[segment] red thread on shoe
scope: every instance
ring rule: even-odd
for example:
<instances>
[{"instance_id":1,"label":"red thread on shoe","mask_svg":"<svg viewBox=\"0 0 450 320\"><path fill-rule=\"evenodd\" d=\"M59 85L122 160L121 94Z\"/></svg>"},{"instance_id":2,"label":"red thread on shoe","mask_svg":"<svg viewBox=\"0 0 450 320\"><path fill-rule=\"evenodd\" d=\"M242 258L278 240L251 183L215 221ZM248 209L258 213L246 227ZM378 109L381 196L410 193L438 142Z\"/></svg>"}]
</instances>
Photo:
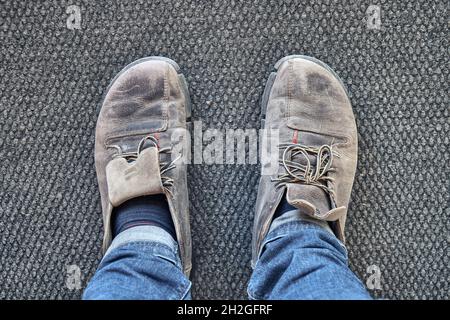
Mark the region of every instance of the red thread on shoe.
<instances>
[{"instance_id":1,"label":"red thread on shoe","mask_svg":"<svg viewBox=\"0 0 450 320\"><path fill-rule=\"evenodd\" d=\"M160 137L159 136L159 132L155 132L157 133L153 133L155 134L153 135L157 141L157 147L159 148L160 147L159 142Z\"/></svg>"},{"instance_id":2,"label":"red thread on shoe","mask_svg":"<svg viewBox=\"0 0 450 320\"><path fill-rule=\"evenodd\" d=\"M295 130L293 136L292 143L297 144L298 142L298 130Z\"/></svg>"}]
</instances>

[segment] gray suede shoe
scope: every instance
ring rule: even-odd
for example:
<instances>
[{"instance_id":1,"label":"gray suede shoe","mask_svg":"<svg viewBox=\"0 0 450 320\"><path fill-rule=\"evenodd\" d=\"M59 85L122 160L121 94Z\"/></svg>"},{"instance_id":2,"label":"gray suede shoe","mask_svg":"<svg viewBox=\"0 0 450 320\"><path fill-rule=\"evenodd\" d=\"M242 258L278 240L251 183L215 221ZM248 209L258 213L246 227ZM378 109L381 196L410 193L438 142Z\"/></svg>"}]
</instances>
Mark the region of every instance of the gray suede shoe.
<instances>
[{"instance_id":1,"label":"gray suede shoe","mask_svg":"<svg viewBox=\"0 0 450 320\"><path fill-rule=\"evenodd\" d=\"M357 130L352 108L343 83L329 67L319 60L304 56L289 56L280 60L275 66L276 72L272 73L267 83L263 97L262 110L266 129L279 129L279 161L278 172L272 175L262 175L258 192L252 242L252 266L254 267L259 256L263 240L267 234L275 211L285 193L287 202L312 218L329 222L333 231L340 240L344 241L344 229L348 206L357 163Z\"/></svg>"},{"instance_id":2,"label":"gray suede shoe","mask_svg":"<svg viewBox=\"0 0 450 320\"><path fill-rule=\"evenodd\" d=\"M178 65L170 59L159 57L150 57L138 60L127 66L115 77L106 93L97 122L95 152L95 162L102 203L103 217L105 229L104 235L103 250L106 251L112 241L111 214L113 209L128 200L140 196L159 194L166 194L176 232L184 273L189 276L191 268L191 243L188 194L186 176L186 162L182 161L190 149L186 129L190 116L190 102L186 83L183 76L178 73L179 69Z\"/></svg>"}]
</instances>

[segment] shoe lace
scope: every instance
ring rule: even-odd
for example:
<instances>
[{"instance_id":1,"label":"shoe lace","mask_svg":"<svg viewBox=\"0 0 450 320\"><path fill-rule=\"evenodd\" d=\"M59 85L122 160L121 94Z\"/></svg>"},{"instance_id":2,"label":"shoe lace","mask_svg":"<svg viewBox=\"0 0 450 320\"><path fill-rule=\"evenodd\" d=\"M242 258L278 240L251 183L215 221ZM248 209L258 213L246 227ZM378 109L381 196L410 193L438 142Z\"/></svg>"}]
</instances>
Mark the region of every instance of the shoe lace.
<instances>
[{"instance_id":1,"label":"shoe lace","mask_svg":"<svg viewBox=\"0 0 450 320\"><path fill-rule=\"evenodd\" d=\"M279 174L277 178L273 178L271 179L277 183L275 185L277 189L282 187L289 183L298 183L312 185L316 186L322 189L334 199L335 199L335 193L333 189L329 187L327 182L335 180L327 174L336 170L332 166L334 156L340 157L336 152L332 150L332 146L324 145L317 147L306 146L298 143L285 143L278 146L283 152L279 162L285 169L285 173ZM311 156L316 158L315 166L311 163L310 158ZM305 160L300 163L301 157Z\"/></svg>"},{"instance_id":2,"label":"shoe lace","mask_svg":"<svg viewBox=\"0 0 450 320\"><path fill-rule=\"evenodd\" d=\"M136 151L127 152L123 152L121 147L118 145L110 145L106 148L112 148L117 150L118 152L112 156L115 158L123 158L129 162L136 161L143 149L146 142L150 141L153 147L157 148L158 152L161 154L169 154L170 156L172 150L168 147L164 148L159 148L158 140L152 135L148 135L141 139L136 150ZM160 173L162 185L165 191L172 196L171 188L173 187L174 180L166 175L164 174L176 167L175 162L182 156L180 155L174 159L170 161L164 162L160 162Z\"/></svg>"}]
</instances>

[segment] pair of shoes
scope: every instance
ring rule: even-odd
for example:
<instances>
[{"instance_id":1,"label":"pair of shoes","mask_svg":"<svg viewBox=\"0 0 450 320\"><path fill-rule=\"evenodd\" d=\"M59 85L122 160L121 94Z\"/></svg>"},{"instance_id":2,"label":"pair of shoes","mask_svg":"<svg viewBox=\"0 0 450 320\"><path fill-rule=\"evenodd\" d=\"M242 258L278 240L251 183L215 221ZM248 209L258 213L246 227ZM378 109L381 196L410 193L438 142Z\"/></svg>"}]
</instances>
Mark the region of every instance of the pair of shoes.
<instances>
[{"instance_id":1,"label":"pair of shoes","mask_svg":"<svg viewBox=\"0 0 450 320\"><path fill-rule=\"evenodd\" d=\"M356 168L357 154L357 130L351 105L343 83L335 73L321 61L305 56L288 56L278 62L266 85L262 101L263 126L269 130L278 130L277 167L271 174L262 174L258 192L252 243L252 267L256 263L264 238L267 234L276 209L284 196L288 203L314 219L328 221L331 228L338 238L344 241L344 229L347 209ZM191 109L186 81L175 61L161 57L149 57L134 62L123 69L114 79L106 92L97 122L95 150L95 163L102 204L103 217L105 229L103 247L105 252L112 240L111 217L113 209L126 201L140 196L162 194L166 196L175 230L184 272L188 277L191 269L191 242L186 167L186 162L182 158L184 152L190 152L190 142L186 135Z\"/></svg>"}]
</instances>

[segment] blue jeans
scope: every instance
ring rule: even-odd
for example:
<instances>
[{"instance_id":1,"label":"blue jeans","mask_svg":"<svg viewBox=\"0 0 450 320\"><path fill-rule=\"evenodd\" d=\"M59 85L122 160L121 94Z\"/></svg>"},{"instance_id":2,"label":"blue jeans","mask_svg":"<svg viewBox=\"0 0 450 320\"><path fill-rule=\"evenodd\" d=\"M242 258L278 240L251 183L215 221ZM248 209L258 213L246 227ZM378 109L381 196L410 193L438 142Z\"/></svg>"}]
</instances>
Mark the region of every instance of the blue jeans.
<instances>
[{"instance_id":1,"label":"blue jeans","mask_svg":"<svg viewBox=\"0 0 450 320\"><path fill-rule=\"evenodd\" d=\"M348 267L346 250L342 243L327 229L313 222L292 215L287 218L282 216L274 220L261 252L248 286L249 299L371 299L362 283ZM160 228L152 226L142 226L129 229L121 233L116 237L84 292L83 299L190 299L190 282L183 274L176 241L167 232Z\"/></svg>"}]
</instances>

